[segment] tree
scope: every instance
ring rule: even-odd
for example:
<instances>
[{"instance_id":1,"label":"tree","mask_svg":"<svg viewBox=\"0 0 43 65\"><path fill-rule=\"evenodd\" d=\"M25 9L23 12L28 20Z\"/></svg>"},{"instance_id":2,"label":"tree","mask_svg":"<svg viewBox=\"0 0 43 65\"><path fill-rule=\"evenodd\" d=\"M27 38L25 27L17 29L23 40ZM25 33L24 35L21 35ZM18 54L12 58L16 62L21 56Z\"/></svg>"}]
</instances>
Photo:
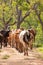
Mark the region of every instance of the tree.
<instances>
[{"instance_id":1,"label":"tree","mask_svg":"<svg viewBox=\"0 0 43 65\"><path fill-rule=\"evenodd\" d=\"M43 29L43 21L41 17L41 16L43 12L43 3L42 5L41 1L39 1L35 3L33 9L34 9L39 21L42 27L42 31Z\"/></svg>"},{"instance_id":2,"label":"tree","mask_svg":"<svg viewBox=\"0 0 43 65\"><path fill-rule=\"evenodd\" d=\"M2 7L2 18L0 19L3 23L4 24L4 28L7 28L8 26L13 25L17 22L17 28L20 28L21 23L22 23L27 16L29 16L30 12L30 9L28 8L29 2L28 4L26 0L23 1L23 0L20 1L21 0L15 1L17 0L10 0L8 1L4 0L0 2L2 3L0 4ZM15 22L14 20L13 24L11 24L12 17L13 18L15 18ZM23 16L23 14L24 10L25 12ZM27 12L26 10L27 8ZM9 13L9 11L10 11L10 12ZM6 20L5 21L5 19L6 19Z\"/></svg>"},{"instance_id":3,"label":"tree","mask_svg":"<svg viewBox=\"0 0 43 65\"><path fill-rule=\"evenodd\" d=\"M41 14L43 10L42 11L42 6L43 4L39 4L42 2L39 0L0 0L0 11L1 9L0 13L1 13L0 19L2 22L0 23L4 22L3 23L4 28L8 28L6 27L11 26L15 24L17 25L17 28L20 28L20 24L21 25L23 21L24 23L26 18L27 20L27 17L30 17L30 12L31 14L35 12L36 15L35 16L37 15L39 21L42 26L43 29L43 20L41 18ZM28 24L30 25L29 22ZM34 16L34 15L33 14L33 16ZM1 18L1 16L2 16L2 17ZM34 23L34 22L33 21L33 23Z\"/></svg>"},{"instance_id":4,"label":"tree","mask_svg":"<svg viewBox=\"0 0 43 65\"><path fill-rule=\"evenodd\" d=\"M9 6L9 2L8 4L6 0L4 0L0 2L0 22L1 24L2 22L2 26L0 23L0 28L1 27L4 29L6 29L10 26L15 24L16 22L13 21L13 17L14 19L13 14L10 4Z\"/></svg>"}]
</instances>

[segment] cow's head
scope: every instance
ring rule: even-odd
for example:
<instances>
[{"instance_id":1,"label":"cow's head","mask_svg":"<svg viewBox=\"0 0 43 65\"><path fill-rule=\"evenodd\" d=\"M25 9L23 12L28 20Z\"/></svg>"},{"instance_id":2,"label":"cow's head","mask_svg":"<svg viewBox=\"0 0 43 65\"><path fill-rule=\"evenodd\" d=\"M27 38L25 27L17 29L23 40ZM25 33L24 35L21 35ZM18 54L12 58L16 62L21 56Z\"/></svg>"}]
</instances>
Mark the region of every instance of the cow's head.
<instances>
[{"instance_id":1,"label":"cow's head","mask_svg":"<svg viewBox=\"0 0 43 65\"><path fill-rule=\"evenodd\" d=\"M35 42L36 30L32 29L27 30L30 32L30 36L32 34Z\"/></svg>"}]
</instances>

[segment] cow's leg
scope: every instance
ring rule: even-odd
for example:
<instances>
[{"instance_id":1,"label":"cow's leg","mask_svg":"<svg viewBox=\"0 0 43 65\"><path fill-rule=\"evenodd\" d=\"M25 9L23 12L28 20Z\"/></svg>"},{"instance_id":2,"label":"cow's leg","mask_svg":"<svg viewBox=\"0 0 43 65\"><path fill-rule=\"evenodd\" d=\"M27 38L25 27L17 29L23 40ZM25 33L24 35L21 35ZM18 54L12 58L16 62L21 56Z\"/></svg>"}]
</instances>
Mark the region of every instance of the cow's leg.
<instances>
[{"instance_id":1,"label":"cow's leg","mask_svg":"<svg viewBox=\"0 0 43 65\"><path fill-rule=\"evenodd\" d=\"M4 42L4 47L7 47L7 43Z\"/></svg>"},{"instance_id":2,"label":"cow's leg","mask_svg":"<svg viewBox=\"0 0 43 65\"><path fill-rule=\"evenodd\" d=\"M28 56L28 44L25 43L24 54L24 55Z\"/></svg>"},{"instance_id":3,"label":"cow's leg","mask_svg":"<svg viewBox=\"0 0 43 65\"><path fill-rule=\"evenodd\" d=\"M33 48L33 43L32 45L33 40L32 39L29 43L29 46L32 51Z\"/></svg>"},{"instance_id":4,"label":"cow's leg","mask_svg":"<svg viewBox=\"0 0 43 65\"><path fill-rule=\"evenodd\" d=\"M10 46L11 48L11 40L9 36L8 38L8 43Z\"/></svg>"},{"instance_id":5,"label":"cow's leg","mask_svg":"<svg viewBox=\"0 0 43 65\"><path fill-rule=\"evenodd\" d=\"M21 43L19 43L19 52L23 52L23 44Z\"/></svg>"},{"instance_id":6,"label":"cow's leg","mask_svg":"<svg viewBox=\"0 0 43 65\"><path fill-rule=\"evenodd\" d=\"M2 41L0 44L0 49L2 49Z\"/></svg>"},{"instance_id":7,"label":"cow's leg","mask_svg":"<svg viewBox=\"0 0 43 65\"><path fill-rule=\"evenodd\" d=\"M4 43L4 47L7 47L7 40L5 38Z\"/></svg>"},{"instance_id":8,"label":"cow's leg","mask_svg":"<svg viewBox=\"0 0 43 65\"><path fill-rule=\"evenodd\" d=\"M2 47L2 41L1 43L1 49Z\"/></svg>"},{"instance_id":9,"label":"cow's leg","mask_svg":"<svg viewBox=\"0 0 43 65\"><path fill-rule=\"evenodd\" d=\"M19 43L16 42L16 49L19 50Z\"/></svg>"},{"instance_id":10,"label":"cow's leg","mask_svg":"<svg viewBox=\"0 0 43 65\"><path fill-rule=\"evenodd\" d=\"M26 54L28 57L28 45L26 45Z\"/></svg>"},{"instance_id":11,"label":"cow's leg","mask_svg":"<svg viewBox=\"0 0 43 65\"><path fill-rule=\"evenodd\" d=\"M22 44L24 48L23 49L24 55L28 55L28 51L27 42L26 44L20 36L20 41Z\"/></svg>"},{"instance_id":12,"label":"cow's leg","mask_svg":"<svg viewBox=\"0 0 43 65\"><path fill-rule=\"evenodd\" d=\"M12 46L12 37L10 37L8 42L10 46L11 48Z\"/></svg>"},{"instance_id":13,"label":"cow's leg","mask_svg":"<svg viewBox=\"0 0 43 65\"><path fill-rule=\"evenodd\" d=\"M24 47L24 57L26 54L26 49Z\"/></svg>"},{"instance_id":14,"label":"cow's leg","mask_svg":"<svg viewBox=\"0 0 43 65\"><path fill-rule=\"evenodd\" d=\"M14 35L12 35L10 41L11 39L11 47L14 48L14 42L15 44Z\"/></svg>"},{"instance_id":15,"label":"cow's leg","mask_svg":"<svg viewBox=\"0 0 43 65\"><path fill-rule=\"evenodd\" d=\"M33 49L33 45L31 43L30 49L32 50Z\"/></svg>"},{"instance_id":16,"label":"cow's leg","mask_svg":"<svg viewBox=\"0 0 43 65\"><path fill-rule=\"evenodd\" d=\"M9 36L8 39L8 43L10 46L11 48L12 46L12 36Z\"/></svg>"},{"instance_id":17,"label":"cow's leg","mask_svg":"<svg viewBox=\"0 0 43 65\"><path fill-rule=\"evenodd\" d=\"M24 47L23 51L24 49L24 56L27 55L28 55L27 48L27 47L26 43L22 43L25 45L23 45Z\"/></svg>"},{"instance_id":18,"label":"cow's leg","mask_svg":"<svg viewBox=\"0 0 43 65\"><path fill-rule=\"evenodd\" d=\"M20 41L22 41L23 49L24 55L28 55L28 47L26 43L22 40Z\"/></svg>"},{"instance_id":19,"label":"cow's leg","mask_svg":"<svg viewBox=\"0 0 43 65\"><path fill-rule=\"evenodd\" d=\"M16 43L13 36L12 43L12 48L16 47Z\"/></svg>"}]
</instances>

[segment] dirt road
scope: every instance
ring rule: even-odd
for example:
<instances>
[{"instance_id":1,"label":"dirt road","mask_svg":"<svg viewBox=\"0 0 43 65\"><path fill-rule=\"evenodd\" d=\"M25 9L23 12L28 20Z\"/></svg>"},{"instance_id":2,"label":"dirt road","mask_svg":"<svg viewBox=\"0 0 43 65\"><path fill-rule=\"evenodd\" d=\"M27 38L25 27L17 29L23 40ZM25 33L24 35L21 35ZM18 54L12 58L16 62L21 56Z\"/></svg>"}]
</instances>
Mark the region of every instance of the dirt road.
<instances>
[{"instance_id":1,"label":"dirt road","mask_svg":"<svg viewBox=\"0 0 43 65\"><path fill-rule=\"evenodd\" d=\"M30 49L28 53L30 54L28 56L24 56L23 53L19 53L16 49L12 48L3 48L0 52L0 65L43 65L43 60L41 59L40 58L40 54L38 53L34 50L30 51ZM6 58L3 56L7 55L5 56L9 55L8 58L4 59Z\"/></svg>"}]
</instances>

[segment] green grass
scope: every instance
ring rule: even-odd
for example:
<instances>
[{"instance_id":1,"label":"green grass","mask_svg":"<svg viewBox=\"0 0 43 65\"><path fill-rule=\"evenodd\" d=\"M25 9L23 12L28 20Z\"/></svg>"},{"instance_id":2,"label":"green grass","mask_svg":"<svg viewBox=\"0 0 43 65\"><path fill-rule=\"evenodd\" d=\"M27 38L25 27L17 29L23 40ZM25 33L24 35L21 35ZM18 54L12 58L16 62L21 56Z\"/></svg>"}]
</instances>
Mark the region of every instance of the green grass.
<instances>
[{"instance_id":1,"label":"green grass","mask_svg":"<svg viewBox=\"0 0 43 65\"><path fill-rule=\"evenodd\" d=\"M43 53L43 47L39 47L38 49L37 47L38 52Z\"/></svg>"},{"instance_id":2,"label":"green grass","mask_svg":"<svg viewBox=\"0 0 43 65\"><path fill-rule=\"evenodd\" d=\"M7 59L11 56L8 55L5 55L1 58L3 59Z\"/></svg>"},{"instance_id":3,"label":"green grass","mask_svg":"<svg viewBox=\"0 0 43 65\"><path fill-rule=\"evenodd\" d=\"M37 57L43 59L43 47L38 47L37 50L40 54L41 55Z\"/></svg>"}]
</instances>

